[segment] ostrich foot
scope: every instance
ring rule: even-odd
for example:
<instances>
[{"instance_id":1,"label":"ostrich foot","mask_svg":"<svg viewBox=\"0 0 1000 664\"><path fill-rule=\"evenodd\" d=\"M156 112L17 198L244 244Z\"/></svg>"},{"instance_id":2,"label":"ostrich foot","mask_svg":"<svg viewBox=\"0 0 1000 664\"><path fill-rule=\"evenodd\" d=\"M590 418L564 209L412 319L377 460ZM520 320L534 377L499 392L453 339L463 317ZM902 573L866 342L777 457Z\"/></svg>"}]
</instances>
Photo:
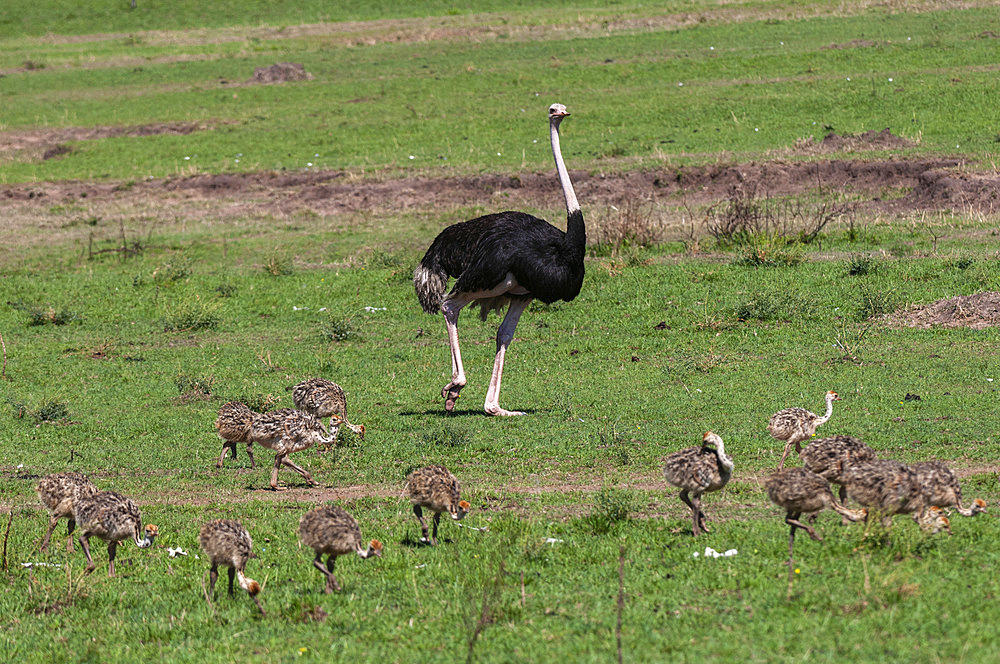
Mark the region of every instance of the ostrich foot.
<instances>
[{"instance_id":1,"label":"ostrich foot","mask_svg":"<svg viewBox=\"0 0 1000 664\"><path fill-rule=\"evenodd\" d=\"M466 385L462 384L458 384L451 382L442 389L442 396L445 400L445 408L447 412L452 412L459 397L461 389Z\"/></svg>"},{"instance_id":2,"label":"ostrich foot","mask_svg":"<svg viewBox=\"0 0 1000 664\"><path fill-rule=\"evenodd\" d=\"M287 491L288 487L280 485L271 485L271 489L274 491Z\"/></svg>"},{"instance_id":3,"label":"ostrich foot","mask_svg":"<svg viewBox=\"0 0 1000 664\"><path fill-rule=\"evenodd\" d=\"M488 406L484 407L485 413L492 416L523 416L528 413L521 411L512 411L501 408L497 405L493 406Z\"/></svg>"}]
</instances>

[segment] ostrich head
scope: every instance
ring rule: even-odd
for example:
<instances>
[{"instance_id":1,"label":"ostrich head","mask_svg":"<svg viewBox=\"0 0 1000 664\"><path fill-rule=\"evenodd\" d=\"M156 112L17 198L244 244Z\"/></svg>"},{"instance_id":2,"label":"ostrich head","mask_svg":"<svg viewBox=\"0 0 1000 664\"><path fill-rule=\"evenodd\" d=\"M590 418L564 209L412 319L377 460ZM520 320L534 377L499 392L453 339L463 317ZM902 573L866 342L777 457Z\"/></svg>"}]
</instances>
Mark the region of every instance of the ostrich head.
<instances>
[{"instance_id":1,"label":"ostrich head","mask_svg":"<svg viewBox=\"0 0 1000 664\"><path fill-rule=\"evenodd\" d=\"M383 544L377 539L370 540L368 550L358 552L360 557L367 558L373 556L382 557Z\"/></svg>"},{"instance_id":2,"label":"ostrich head","mask_svg":"<svg viewBox=\"0 0 1000 664\"><path fill-rule=\"evenodd\" d=\"M158 527L153 524L146 524L144 531L144 537L140 540L137 533L135 539L136 545L140 548L147 548L151 546L158 534Z\"/></svg>"},{"instance_id":3,"label":"ostrich head","mask_svg":"<svg viewBox=\"0 0 1000 664\"><path fill-rule=\"evenodd\" d=\"M826 401L838 401L842 399L835 391L831 390L826 393Z\"/></svg>"},{"instance_id":4,"label":"ostrich head","mask_svg":"<svg viewBox=\"0 0 1000 664\"><path fill-rule=\"evenodd\" d=\"M452 520L460 520L464 518L470 509L470 504L464 500L460 500L457 506L453 505L449 509Z\"/></svg>"},{"instance_id":5,"label":"ostrich head","mask_svg":"<svg viewBox=\"0 0 1000 664\"><path fill-rule=\"evenodd\" d=\"M561 122L562 119L570 115L565 106L561 104L557 103L556 104L552 104L548 110L548 115L551 122L557 125Z\"/></svg>"},{"instance_id":6,"label":"ostrich head","mask_svg":"<svg viewBox=\"0 0 1000 664\"><path fill-rule=\"evenodd\" d=\"M986 512L987 503L982 499L976 498L972 504L971 511L973 515L980 513Z\"/></svg>"},{"instance_id":7,"label":"ostrich head","mask_svg":"<svg viewBox=\"0 0 1000 664\"><path fill-rule=\"evenodd\" d=\"M251 596L255 596L260 592L261 588L260 584L255 580L245 576L242 570L237 570L237 576L240 587L248 592Z\"/></svg>"},{"instance_id":8,"label":"ostrich head","mask_svg":"<svg viewBox=\"0 0 1000 664\"><path fill-rule=\"evenodd\" d=\"M704 446L714 445L717 449L723 442L720 436L710 431L703 433L703 440L702 444Z\"/></svg>"}]
</instances>

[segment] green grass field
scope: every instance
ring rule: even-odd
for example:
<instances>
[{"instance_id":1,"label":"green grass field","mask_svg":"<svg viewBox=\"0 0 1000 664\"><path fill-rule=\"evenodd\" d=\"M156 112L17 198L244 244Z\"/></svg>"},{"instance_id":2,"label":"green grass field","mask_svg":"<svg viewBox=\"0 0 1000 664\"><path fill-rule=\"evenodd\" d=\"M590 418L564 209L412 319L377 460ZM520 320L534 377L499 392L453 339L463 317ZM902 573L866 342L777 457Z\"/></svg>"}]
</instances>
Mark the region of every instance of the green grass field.
<instances>
[{"instance_id":1,"label":"green grass field","mask_svg":"<svg viewBox=\"0 0 1000 664\"><path fill-rule=\"evenodd\" d=\"M436 1L356 7L298 3L105 3L94 9L51 0L0 8L0 242L0 329L5 349L0 395L0 500L4 513L0 657L4 661L196 662L271 661L635 661L993 661L995 577L998 438L990 425L1000 381L996 327L916 328L893 323L911 307L1000 289L998 223L987 189L976 202L905 207L913 188L887 179L883 190L813 184L760 202L812 214L824 204L851 206L805 243L800 223L720 239L708 231L716 192L632 191L624 178L636 172L681 180L700 167L809 161L893 164L952 159L962 181L996 181L996 48L1000 17L988 3L905 2L882 6L809 2L481 3L475 11ZM583 292L572 303L532 304L509 351L501 404L530 415L495 420L482 415L499 319L466 312L459 327L469 382L453 415L446 417L439 391L451 375L443 320L422 314L411 285L412 268L441 227L515 205L563 224L557 189L538 194L530 178L553 178L544 113L554 100L571 108L562 139L592 237ZM770 414L789 405L819 410L829 388L843 396L820 435L849 434L903 462L941 458L959 471L967 499L983 497L991 511L972 520L953 515L952 534L927 535L901 516L888 534L821 514L822 544L799 534L791 586L787 566L788 529L761 487L783 449L765 430ZM237 398L260 408L291 407L289 386L313 375L334 379L348 391L350 420L368 427L364 441L343 430L338 448L293 456L321 483L315 490L284 470L285 493L267 491L271 460L260 446L252 472L243 449L220 470L213 422L220 404ZM106 578L106 547L92 539L97 572L85 577L82 551L67 555L62 523L47 554L37 551L48 520L33 491L40 475L74 469L134 498L162 534L153 549L120 548L117 578ZM341 558L336 570L344 592L329 595L295 533L300 515L329 499L356 515L364 536L386 543L382 559ZM729 486L703 499L713 533L692 539L689 512L661 476L662 458L719 432L737 466ZM263 584L263 618L243 592L206 601L207 563L196 557L200 524L218 517L241 518L258 552L246 572ZM443 463L458 476L473 510L462 524L443 522L440 547L419 546L419 527L402 492L406 473L428 463ZM899 147L817 151L826 133L850 136L885 127L904 142ZM249 85L254 67L301 62L314 79L275 85ZM232 175L220 192L191 177ZM639 224L613 240L617 219ZM705 547L738 554L706 559Z\"/></svg>"}]
</instances>

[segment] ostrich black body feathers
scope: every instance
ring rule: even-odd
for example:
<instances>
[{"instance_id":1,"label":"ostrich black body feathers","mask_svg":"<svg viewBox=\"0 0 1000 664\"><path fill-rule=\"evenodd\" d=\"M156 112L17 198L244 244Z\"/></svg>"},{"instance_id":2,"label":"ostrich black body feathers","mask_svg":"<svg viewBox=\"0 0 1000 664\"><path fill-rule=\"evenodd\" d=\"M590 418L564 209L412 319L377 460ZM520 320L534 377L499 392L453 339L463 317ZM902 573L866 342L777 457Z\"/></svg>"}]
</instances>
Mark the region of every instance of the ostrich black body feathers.
<instances>
[{"instance_id":1,"label":"ostrich black body feathers","mask_svg":"<svg viewBox=\"0 0 1000 664\"><path fill-rule=\"evenodd\" d=\"M491 214L447 227L435 238L418 267L415 282L418 296L425 313L438 314L446 290L448 277L457 279L450 293L486 291L493 288L511 273L526 293L522 295L508 295L481 301L483 318L492 309L501 309L508 299L520 297L551 303L558 300L572 301L581 291L584 274L583 260L586 240L582 213L578 209L568 216L568 232L563 232L546 221L522 212L510 211Z\"/></svg>"}]
</instances>

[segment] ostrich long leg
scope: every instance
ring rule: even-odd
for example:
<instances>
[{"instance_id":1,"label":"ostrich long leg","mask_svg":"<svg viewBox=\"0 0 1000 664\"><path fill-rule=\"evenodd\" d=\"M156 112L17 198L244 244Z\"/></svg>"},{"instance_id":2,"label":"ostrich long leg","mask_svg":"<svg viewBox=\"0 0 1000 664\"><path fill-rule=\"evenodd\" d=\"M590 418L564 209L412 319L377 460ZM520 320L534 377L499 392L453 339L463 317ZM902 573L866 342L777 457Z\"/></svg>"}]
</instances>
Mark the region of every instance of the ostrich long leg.
<instances>
[{"instance_id":1,"label":"ostrich long leg","mask_svg":"<svg viewBox=\"0 0 1000 664\"><path fill-rule=\"evenodd\" d=\"M41 543L40 550L41 552L45 552L48 548L51 536L58 523L58 520L54 515L50 517L50 521L49 526L45 535ZM71 537L69 541L72 541Z\"/></svg>"},{"instance_id":2,"label":"ostrich long leg","mask_svg":"<svg viewBox=\"0 0 1000 664\"><path fill-rule=\"evenodd\" d=\"M428 541L428 535L429 533L427 524L423 517L422 512L422 508L418 505L413 505L413 511L421 526L422 534L422 538L424 541Z\"/></svg>"},{"instance_id":3,"label":"ostrich long leg","mask_svg":"<svg viewBox=\"0 0 1000 664\"><path fill-rule=\"evenodd\" d=\"M793 444L793 440L789 440L786 444L781 458L778 465L777 470L779 472L783 469L783 465L790 451Z\"/></svg>"},{"instance_id":4,"label":"ostrich long leg","mask_svg":"<svg viewBox=\"0 0 1000 664\"><path fill-rule=\"evenodd\" d=\"M497 350L494 367L484 406L486 413L491 415L508 416L525 415L526 413L519 411L510 411L503 409L499 406L499 396L506 351L513 339L520 316L530 303L530 299L519 299L511 301L506 315L497 332Z\"/></svg>"},{"instance_id":5,"label":"ostrich long leg","mask_svg":"<svg viewBox=\"0 0 1000 664\"><path fill-rule=\"evenodd\" d=\"M283 460L284 455L280 454L277 454L275 460L271 476L270 483L271 488L276 491L285 490L285 487L279 487L278 482L278 472Z\"/></svg>"},{"instance_id":6,"label":"ostrich long leg","mask_svg":"<svg viewBox=\"0 0 1000 664\"><path fill-rule=\"evenodd\" d=\"M450 381L442 390L442 395L446 402L445 408L449 413L453 410L461 390L467 383L462 362L457 329L457 323L461 309L476 298L468 294L460 294L445 299L441 306L445 318L452 362L452 376Z\"/></svg>"},{"instance_id":7,"label":"ostrich long leg","mask_svg":"<svg viewBox=\"0 0 1000 664\"><path fill-rule=\"evenodd\" d=\"M687 489L681 491L680 496L681 500L691 509L693 521L693 535L696 536L699 534L699 527L698 510L689 498Z\"/></svg>"},{"instance_id":8,"label":"ostrich long leg","mask_svg":"<svg viewBox=\"0 0 1000 664\"><path fill-rule=\"evenodd\" d=\"M81 535L79 539L87 560L88 564L84 574L90 574L96 567L91 556L88 538L86 535Z\"/></svg>"},{"instance_id":9,"label":"ostrich long leg","mask_svg":"<svg viewBox=\"0 0 1000 664\"><path fill-rule=\"evenodd\" d=\"M249 458L251 466L251 469L255 469L255 463L252 448L253 450L253 441L247 443L247 454Z\"/></svg>"},{"instance_id":10,"label":"ostrich long leg","mask_svg":"<svg viewBox=\"0 0 1000 664\"><path fill-rule=\"evenodd\" d=\"M312 477L310 473L290 460L287 455L282 458L282 463L294 470L304 477L307 483L313 486L317 486L318 484Z\"/></svg>"},{"instance_id":11,"label":"ostrich long leg","mask_svg":"<svg viewBox=\"0 0 1000 664\"><path fill-rule=\"evenodd\" d=\"M109 566L109 577L115 577L115 567L114 562L116 555L117 546L117 542L113 541L108 543Z\"/></svg>"}]
</instances>

